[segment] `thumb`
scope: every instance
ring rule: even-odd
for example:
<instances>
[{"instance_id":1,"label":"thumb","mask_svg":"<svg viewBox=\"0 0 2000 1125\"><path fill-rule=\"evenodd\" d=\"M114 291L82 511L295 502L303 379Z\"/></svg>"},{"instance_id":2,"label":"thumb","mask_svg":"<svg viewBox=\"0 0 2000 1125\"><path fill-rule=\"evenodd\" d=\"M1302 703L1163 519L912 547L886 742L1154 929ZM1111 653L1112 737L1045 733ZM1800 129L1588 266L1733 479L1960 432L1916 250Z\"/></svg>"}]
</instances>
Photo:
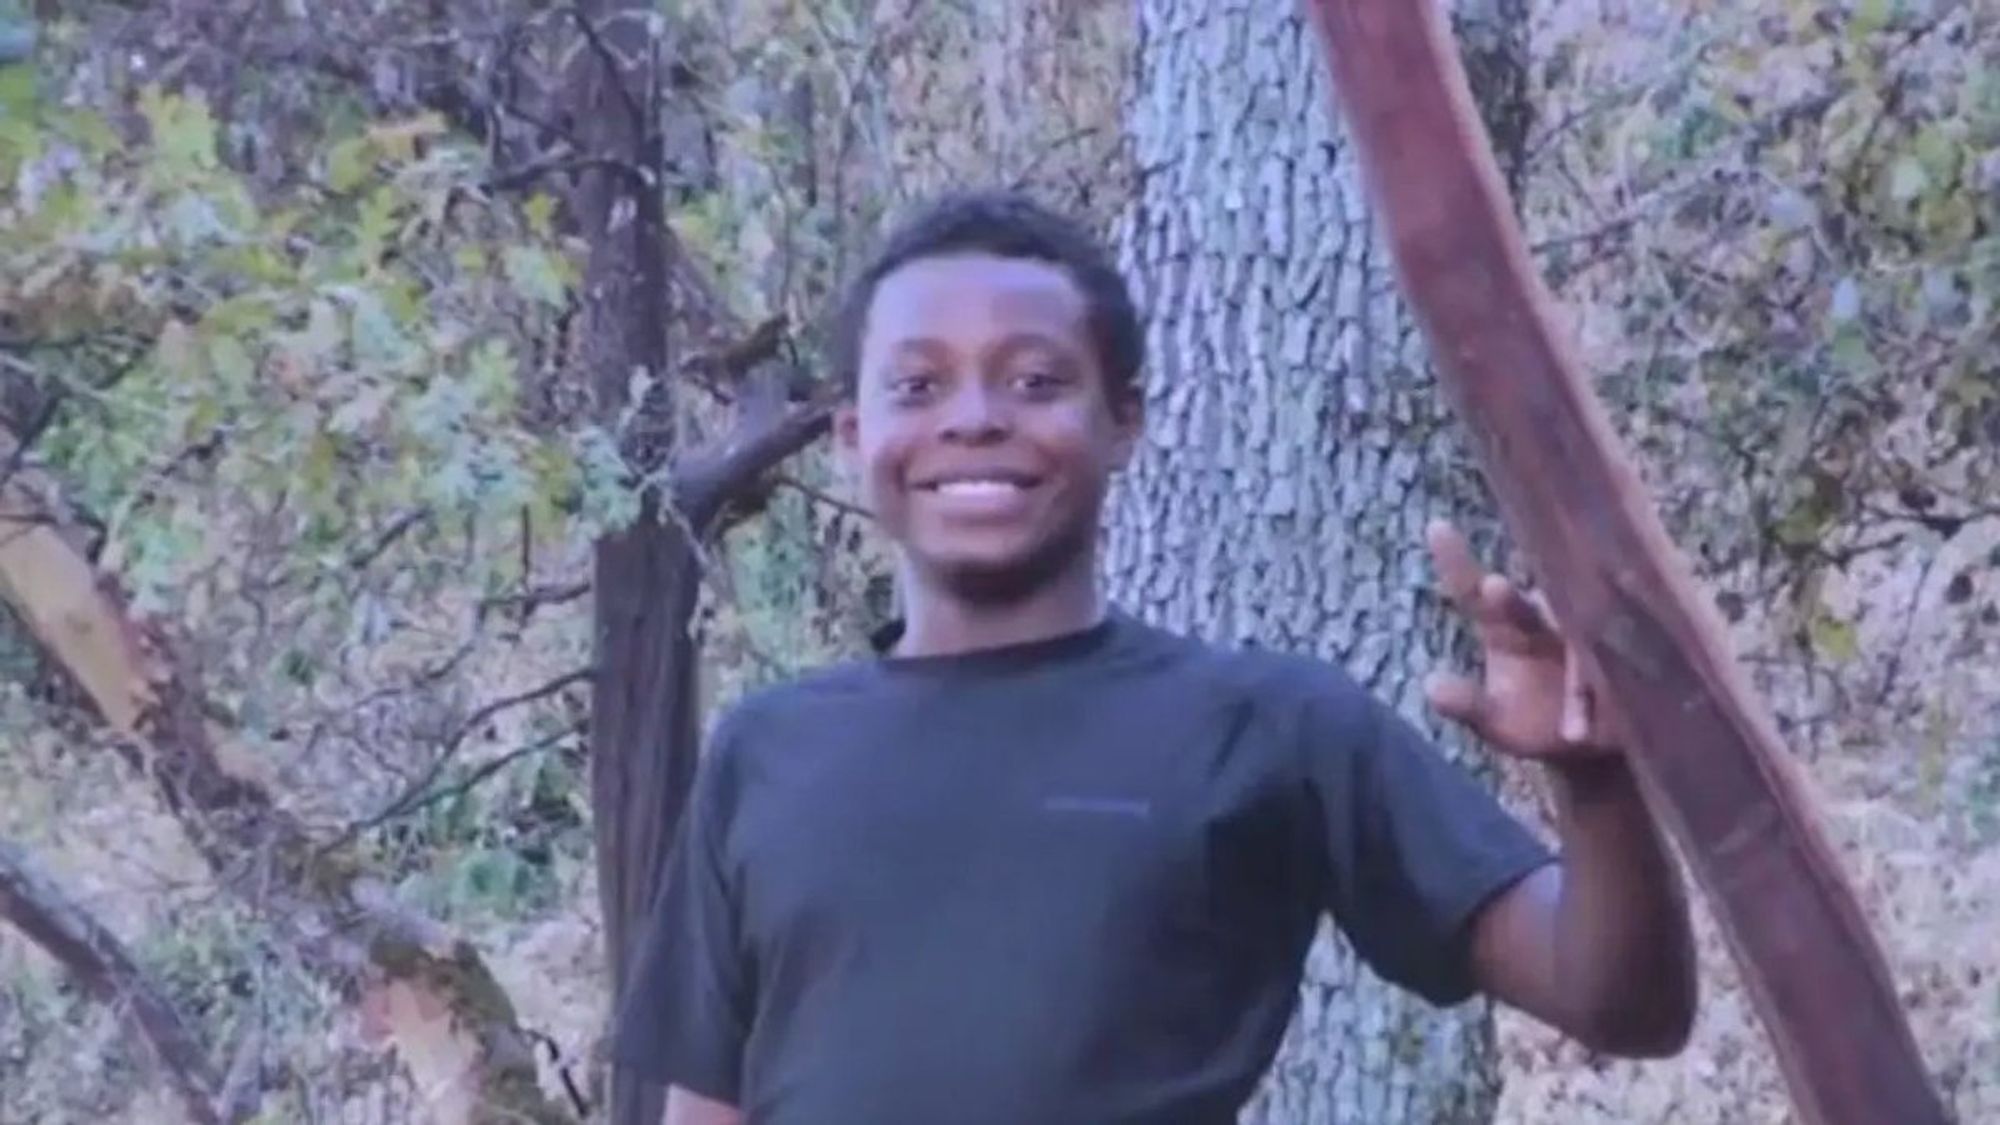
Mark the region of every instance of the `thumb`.
<instances>
[{"instance_id":1,"label":"thumb","mask_svg":"<svg viewBox=\"0 0 2000 1125\"><path fill-rule=\"evenodd\" d=\"M1448 673L1438 673L1428 679L1427 694L1432 705L1439 713L1478 732L1482 731L1485 720L1490 710L1490 700L1480 683L1467 677Z\"/></svg>"}]
</instances>

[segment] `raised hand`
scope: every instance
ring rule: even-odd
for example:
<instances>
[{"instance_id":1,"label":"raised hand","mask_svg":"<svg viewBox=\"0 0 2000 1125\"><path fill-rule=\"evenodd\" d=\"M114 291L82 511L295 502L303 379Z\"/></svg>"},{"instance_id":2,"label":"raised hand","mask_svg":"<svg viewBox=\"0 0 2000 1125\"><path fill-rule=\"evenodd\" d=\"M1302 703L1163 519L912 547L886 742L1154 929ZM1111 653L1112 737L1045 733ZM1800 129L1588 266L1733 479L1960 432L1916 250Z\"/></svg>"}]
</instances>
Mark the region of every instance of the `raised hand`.
<instances>
[{"instance_id":1,"label":"raised hand","mask_svg":"<svg viewBox=\"0 0 2000 1125\"><path fill-rule=\"evenodd\" d=\"M1502 575L1486 572L1474 556L1464 535L1442 520L1431 525L1426 536L1444 595L1470 624L1482 650L1483 680L1450 673L1437 674L1429 684L1429 698L1440 713L1461 723L1498 750L1518 756L1540 758L1608 753L1612 741L1573 655L1540 595L1523 592Z\"/></svg>"}]
</instances>

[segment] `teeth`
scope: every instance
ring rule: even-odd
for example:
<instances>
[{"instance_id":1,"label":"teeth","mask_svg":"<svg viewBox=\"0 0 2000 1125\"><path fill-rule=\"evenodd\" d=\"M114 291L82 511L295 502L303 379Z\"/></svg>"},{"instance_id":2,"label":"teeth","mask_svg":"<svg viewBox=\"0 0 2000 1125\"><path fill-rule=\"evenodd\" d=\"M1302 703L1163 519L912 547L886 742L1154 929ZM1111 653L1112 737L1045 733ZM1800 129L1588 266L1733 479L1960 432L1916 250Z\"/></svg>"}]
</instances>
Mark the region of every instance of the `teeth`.
<instances>
[{"instance_id":1,"label":"teeth","mask_svg":"<svg viewBox=\"0 0 2000 1125\"><path fill-rule=\"evenodd\" d=\"M940 483L936 488L941 494L967 496L992 496L1011 493L1019 490L1019 486L1011 482L996 480L958 480Z\"/></svg>"}]
</instances>

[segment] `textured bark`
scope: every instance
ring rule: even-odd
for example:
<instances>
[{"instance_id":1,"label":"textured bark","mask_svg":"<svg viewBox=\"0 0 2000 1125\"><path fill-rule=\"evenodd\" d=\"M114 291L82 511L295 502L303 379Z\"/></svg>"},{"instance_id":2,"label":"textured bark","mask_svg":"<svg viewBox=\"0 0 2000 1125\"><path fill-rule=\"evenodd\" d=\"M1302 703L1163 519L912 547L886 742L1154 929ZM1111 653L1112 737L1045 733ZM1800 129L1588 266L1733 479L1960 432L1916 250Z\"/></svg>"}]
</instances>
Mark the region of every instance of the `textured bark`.
<instances>
[{"instance_id":1,"label":"textured bark","mask_svg":"<svg viewBox=\"0 0 2000 1125\"><path fill-rule=\"evenodd\" d=\"M1115 598L1147 617L1215 640L1314 653L1340 662L1376 693L1434 732L1420 689L1425 672L1455 654L1458 635L1431 590L1422 529L1431 517L1450 517L1490 547L1485 505L1435 399L1423 343L1399 297L1348 139L1331 116L1310 29L1288 4L1149 0L1142 8L1130 129L1142 182L1119 233L1122 253L1148 318L1148 442L1112 507L1106 566ZM1442 1013L1372 977L1330 927L1311 952L1300 1010L1272 1071L1244 1120L1289 1125L1469 1121L1489 1117L1498 1090L1489 1011L1477 1004Z\"/></svg>"},{"instance_id":2,"label":"textured bark","mask_svg":"<svg viewBox=\"0 0 2000 1125\"><path fill-rule=\"evenodd\" d=\"M38 872L17 848L0 841L0 915L58 961L95 999L116 1007L153 1056L192 1123L210 1125L248 1115L224 1113L221 1083L198 1036L165 994L151 980L118 939Z\"/></svg>"},{"instance_id":3,"label":"textured bark","mask_svg":"<svg viewBox=\"0 0 2000 1125\"><path fill-rule=\"evenodd\" d=\"M110 576L99 571L81 550L55 485L37 470L25 467L0 484L0 596L11 604L51 663L71 677L152 781L223 889L247 896L291 942L304 968L333 993L360 1007L397 1049L435 1119L450 1125L493 1122L567 1122L574 1119L540 1093L530 1046L503 991L471 946L396 908L384 891L361 876L348 853L325 850L252 773L230 762L226 731L213 726L195 671L180 660L163 624L130 613ZM0 462L16 449L10 436L0 434ZM245 877L252 868L268 873L268 879Z\"/></svg>"},{"instance_id":4,"label":"textured bark","mask_svg":"<svg viewBox=\"0 0 2000 1125\"><path fill-rule=\"evenodd\" d=\"M673 237L666 208L675 191L703 187L712 175L700 99L663 93L669 54L681 67L673 80L691 88L703 80L691 67L701 47L691 23L660 21L653 5L635 0L598 0L577 9L580 36L563 93L569 117L580 124L586 150L610 166L584 175L568 198L570 216L589 246L583 285L584 361L600 424L628 421L618 440L643 490L634 524L600 538L594 557L594 680L590 735L592 802L600 898L613 1003L623 996L699 758L698 641L691 627L701 586L703 555L731 503L752 489L766 472L825 432L828 404L805 379L774 362L784 340L782 322L750 329L738 322ZM732 428L710 448L690 449L679 431L682 334L726 343L708 357L711 373L731 385L737 402ZM665 1092L621 1067L611 1068L607 1119L614 1125L656 1125Z\"/></svg>"},{"instance_id":5,"label":"textured bark","mask_svg":"<svg viewBox=\"0 0 2000 1125\"><path fill-rule=\"evenodd\" d=\"M1372 194L1380 198L1401 278L1443 363L1444 384L1471 430L1505 512L1598 689L1618 717L1643 787L1710 897L1804 1120L1825 1125L1891 1122L1928 1125L1946 1120L1880 950L1770 718L1729 653L1722 622L1694 585L1554 318L1485 143L1457 53L1434 12L1402 0L1314 0L1324 55L1362 148Z\"/></svg>"},{"instance_id":6,"label":"textured bark","mask_svg":"<svg viewBox=\"0 0 2000 1125\"><path fill-rule=\"evenodd\" d=\"M689 625L700 582L692 527L664 506L660 489L647 487L635 523L598 540L594 560L594 687L591 704L590 755L595 854L613 1009L626 985L664 854L694 773L697 729L693 686L697 652ZM628 0L604 0L577 8L589 31L574 48L565 98L569 117L580 124L587 151L625 165L587 174L571 196L572 216L589 246L582 295L585 370L601 424L631 420L619 439L627 464L644 477L653 477L675 455L675 382L671 377L675 294L667 281L671 250L666 223L659 53L646 19L650 6ZM662 1113L663 1091L615 1065L609 1076L609 1120L616 1125L653 1125Z\"/></svg>"}]
</instances>

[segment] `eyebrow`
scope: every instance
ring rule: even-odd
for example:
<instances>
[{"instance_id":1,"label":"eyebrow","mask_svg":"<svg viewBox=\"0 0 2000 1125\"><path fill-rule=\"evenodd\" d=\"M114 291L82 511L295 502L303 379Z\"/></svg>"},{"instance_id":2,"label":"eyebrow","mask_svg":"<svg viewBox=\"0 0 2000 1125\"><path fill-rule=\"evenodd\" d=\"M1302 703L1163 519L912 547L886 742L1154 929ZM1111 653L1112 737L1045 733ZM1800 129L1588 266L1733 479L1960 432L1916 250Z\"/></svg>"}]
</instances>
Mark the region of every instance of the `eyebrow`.
<instances>
[{"instance_id":1,"label":"eyebrow","mask_svg":"<svg viewBox=\"0 0 2000 1125\"><path fill-rule=\"evenodd\" d=\"M1062 338L1035 331L1020 331L1005 335L995 343L991 350L1007 358L1021 351L1038 348L1067 355L1075 350ZM887 350L891 354L917 353L927 358L941 353L950 354L954 349L941 339L926 336L909 336L891 342Z\"/></svg>"}]
</instances>

